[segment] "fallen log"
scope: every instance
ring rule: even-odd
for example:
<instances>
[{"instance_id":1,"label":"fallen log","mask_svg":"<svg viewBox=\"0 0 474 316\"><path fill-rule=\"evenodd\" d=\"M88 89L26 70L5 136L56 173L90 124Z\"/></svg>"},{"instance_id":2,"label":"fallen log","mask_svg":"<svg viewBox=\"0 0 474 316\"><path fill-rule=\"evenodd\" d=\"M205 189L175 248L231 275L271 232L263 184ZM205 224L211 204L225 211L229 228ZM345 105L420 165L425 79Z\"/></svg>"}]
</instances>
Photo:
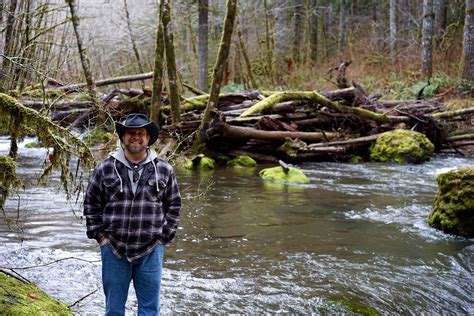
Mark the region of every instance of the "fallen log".
<instances>
[{"instance_id":1,"label":"fallen log","mask_svg":"<svg viewBox=\"0 0 474 316\"><path fill-rule=\"evenodd\" d=\"M120 83L136 81L151 79L153 76L153 72L144 73L135 75L127 76L122 76L111 78L96 81L95 84L97 86L102 86ZM58 87L54 87L53 91L54 90L67 91L76 91L87 86L87 83L80 83L78 84L74 84Z\"/></svg>"},{"instance_id":2,"label":"fallen log","mask_svg":"<svg viewBox=\"0 0 474 316\"><path fill-rule=\"evenodd\" d=\"M375 134L373 135L357 138L346 140L323 143L312 144L308 145L305 149L314 150L312 149L320 148L336 146L344 145L345 146L357 146L369 144L374 142L380 135L381 134Z\"/></svg>"},{"instance_id":3,"label":"fallen log","mask_svg":"<svg viewBox=\"0 0 474 316\"><path fill-rule=\"evenodd\" d=\"M88 101L63 101L59 102L51 102L50 107L51 105L51 109L56 110L76 109L79 108L88 108L92 107L92 102ZM49 104L41 100L19 100L20 103L25 106L33 109L38 110L42 109L45 105L45 104Z\"/></svg>"},{"instance_id":4,"label":"fallen log","mask_svg":"<svg viewBox=\"0 0 474 316\"><path fill-rule=\"evenodd\" d=\"M445 140L449 142L463 141L466 140L474 140L474 132L473 134L469 134L459 135L447 137L446 138Z\"/></svg>"},{"instance_id":5,"label":"fallen log","mask_svg":"<svg viewBox=\"0 0 474 316\"><path fill-rule=\"evenodd\" d=\"M86 108L84 109L76 109L64 111L57 111L52 113L51 118L53 122L56 122L62 126L67 125L65 124L70 124L76 120L78 116L79 116L90 111L90 108Z\"/></svg>"},{"instance_id":6,"label":"fallen log","mask_svg":"<svg viewBox=\"0 0 474 316\"><path fill-rule=\"evenodd\" d=\"M435 119L448 119L473 113L474 113L474 107L469 107L471 108L467 108L458 110L441 112L428 115L426 115Z\"/></svg>"},{"instance_id":7,"label":"fallen log","mask_svg":"<svg viewBox=\"0 0 474 316\"><path fill-rule=\"evenodd\" d=\"M397 116L390 116L374 112L359 108L346 106L341 104L338 102L333 102L319 93L314 91L300 91L298 92L282 92L271 96L257 103L242 113L241 117L249 116L262 111L284 101L297 100L302 100L313 101L321 105L342 113L346 113L355 114L361 117L382 123L398 123L411 121L411 117Z\"/></svg>"},{"instance_id":8,"label":"fallen log","mask_svg":"<svg viewBox=\"0 0 474 316\"><path fill-rule=\"evenodd\" d=\"M346 147L338 146L328 146L326 147L311 147L303 148L298 150L298 155L301 153L309 153L328 154L340 154L348 152Z\"/></svg>"},{"instance_id":9,"label":"fallen log","mask_svg":"<svg viewBox=\"0 0 474 316\"><path fill-rule=\"evenodd\" d=\"M332 132L300 132L278 131L266 131L258 130L253 128L234 126L224 123L217 126L211 124L211 128L207 130L208 137L211 137L219 135L225 138L250 139L255 139L275 141L284 140L289 137L293 139L297 138L303 141L310 142L317 142L337 138L339 134Z\"/></svg>"},{"instance_id":10,"label":"fallen log","mask_svg":"<svg viewBox=\"0 0 474 316\"><path fill-rule=\"evenodd\" d=\"M266 162L270 162L274 163L279 161L279 158L275 157L275 156L258 153L252 152L253 151L239 150L232 150L227 153L230 156L235 157L245 155L250 157L258 161Z\"/></svg>"}]
</instances>

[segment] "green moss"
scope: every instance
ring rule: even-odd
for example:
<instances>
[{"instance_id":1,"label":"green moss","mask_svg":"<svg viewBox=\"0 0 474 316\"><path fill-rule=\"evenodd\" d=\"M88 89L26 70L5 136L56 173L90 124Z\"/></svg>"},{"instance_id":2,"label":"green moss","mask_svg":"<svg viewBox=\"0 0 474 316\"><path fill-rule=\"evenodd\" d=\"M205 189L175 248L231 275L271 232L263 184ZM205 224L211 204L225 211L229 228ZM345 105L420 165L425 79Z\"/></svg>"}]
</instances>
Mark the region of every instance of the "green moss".
<instances>
[{"instance_id":1,"label":"green moss","mask_svg":"<svg viewBox=\"0 0 474 316\"><path fill-rule=\"evenodd\" d=\"M281 166L276 166L278 167L267 168L260 171L259 174L263 179L267 180L287 182L300 183L308 183L310 182L307 176L300 170L291 166L287 174Z\"/></svg>"},{"instance_id":2,"label":"green moss","mask_svg":"<svg viewBox=\"0 0 474 316\"><path fill-rule=\"evenodd\" d=\"M349 160L350 163L354 163L355 164L363 162L364 160L361 156L357 156L357 155L355 156L351 156L351 158Z\"/></svg>"},{"instance_id":3,"label":"green moss","mask_svg":"<svg viewBox=\"0 0 474 316\"><path fill-rule=\"evenodd\" d=\"M0 156L0 209L2 209L4 205L5 201L9 194L12 188L20 187L22 183L20 179L16 175L16 163L11 157L7 156Z\"/></svg>"},{"instance_id":4,"label":"green moss","mask_svg":"<svg viewBox=\"0 0 474 316\"><path fill-rule=\"evenodd\" d=\"M194 159L194 160L187 159L183 164L183 168L190 170L199 170L203 171L216 169L215 168L215 162L212 158L206 157L203 156L198 159Z\"/></svg>"},{"instance_id":5,"label":"green moss","mask_svg":"<svg viewBox=\"0 0 474 316\"><path fill-rule=\"evenodd\" d=\"M53 148L53 152L50 155L50 163L45 168L40 178L46 177L56 168L61 170L60 178L67 195L69 196L69 189L77 184L73 183L75 178L73 172L70 168L70 161L71 155L75 155L81 158L79 162L86 167L91 167L95 161L88 147L77 137L71 134L70 131L59 125L52 122L50 118L46 117L34 110L24 106L10 96L0 93L0 126L8 131L8 134L14 139L21 139L28 135L35 134L38 138L39 142L48 148Z\"/></svg>"},{"instance_id":6,"label":"green moss","mask_svg":"<svg viewBox=\"0 0 474 316\"><path fill-rule=\"evenodd\" d=\"M95 127L94 129L90 130L90 131L86 137L87 143L91 145L96 144L104 144L116 139L116 137L114 133L108 132L99 127Z\"/></svg>"},{"instance_id":7,"label":"green moss","mask_svg":"<svg viewBox=\"0 0 474 316\"><path fill-rule=\"evenodd\" d=\"M74 315L65 304L58 301L51 297L46 292L41 291L36 285L24 283L12 277L0 272L0 315L23 315L27 316L34 315Z\"/></svg>"},{"instance_id":8,"label":"green moss","mask_svg":"<svg viewBox=\"0 0 474 316\"><path fill-rule=\"evenodd\" d=\"M238 156L235 158L227 162L227 165L231 167L238 168L252 168L256 166L257 164L255 160L248 156L245 156L241 155L243 156Z\"/></svg>"},{"instance_id":9,"label":"green moss","mask_svg":"<svg viewBox=\"0 0 474 316\"><path fill-rule=\"evenodd\" d=\"M87 93L81 93L77 95L75 99L77 101L91 101L91 98L89 94Z\"/></svg>"},{"instance_id":10,"label":"green moss","mask_svg":"<svg viewBox=\"0 0 474 316\"><path fill-rule=\"evenodd\" d=\"M438 188L432 210L428 217L428 223L431 227L444 231L442 232L468 237L474 237L474 166L457 169L437 176Z\"/></svg>"},{"instance_id":11,"label":"green moss","mask_svg":"<svg viewBox=\"0 0 474 316\"><path fill-rule=\"evenodd\" d=\"M36 142L30 142L26 144L25 143L25 148L40 148L41 146L38 142L34 141Z\"/></svg>"},{"instance_id":12,"label":"green moss","mask_svg":"<svg viewBox=\"0 0 474 316\"><path fill-rule=\"evenodd\" d=\"M429 160L434 150L434 146L426 136L420 133L414 131L399 129L383 133L379 136L374 145L370 149L370 160L378 162L412 163L420 163Z\"/></svg>"}]
</instances>

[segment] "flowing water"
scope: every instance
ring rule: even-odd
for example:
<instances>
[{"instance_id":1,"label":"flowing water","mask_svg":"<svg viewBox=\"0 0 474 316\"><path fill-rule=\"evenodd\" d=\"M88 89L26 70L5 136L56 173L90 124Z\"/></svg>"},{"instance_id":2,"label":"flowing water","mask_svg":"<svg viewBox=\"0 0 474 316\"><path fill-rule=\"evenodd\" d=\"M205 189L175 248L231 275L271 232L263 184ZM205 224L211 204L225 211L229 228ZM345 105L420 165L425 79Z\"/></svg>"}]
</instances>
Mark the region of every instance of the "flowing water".
<instances>
[{"instance_id":1,"label":"flowing water","mask_svg":"<svg viewBox=\"0 0 474 316\"><path fill-rule=\"evenodd\" d=\"M474 240L447 235L429 227L426 222L437 189L436 174L450 168L473 165L473 159L439 156L422 165L307 163L299 165L312 181L305 185L287 185L263 181L258 176L258 170L240 172L223 168L208 173L198 173L175 169L184 199L181 226L174 242L166 248L161 300L163 313L294 313L299 314L345 312L339 302L353 302L373 307L381 313L397 314L446 313L474 315L473 277ZM18 214L22 232L9 230L4 220L0 221L0 267L10 267L68 305L83 299L72 307L77 315L94 315L103 313L103 297L100 279L100 259L98 245L85 237L85 223L82 217L81 200L68 202L54 177L45 185L35 184L45 157L45 149L29 149L20 146L20 165L18 171L28 187L14 195L7 201L7 214L15 218ZM127 309L130 315L136 314L136 301L131 287ZM8 138L0 138L0 154L5 154L8 148Z\"/></svg>"}]
</instances>

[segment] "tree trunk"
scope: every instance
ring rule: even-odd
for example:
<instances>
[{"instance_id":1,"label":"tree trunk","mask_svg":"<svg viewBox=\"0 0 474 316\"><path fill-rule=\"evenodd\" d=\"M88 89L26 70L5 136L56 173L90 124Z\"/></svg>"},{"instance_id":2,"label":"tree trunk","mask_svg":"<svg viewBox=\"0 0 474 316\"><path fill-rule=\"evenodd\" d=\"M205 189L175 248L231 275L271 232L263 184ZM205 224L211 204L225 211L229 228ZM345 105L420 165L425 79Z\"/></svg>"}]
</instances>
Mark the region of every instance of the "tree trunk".
<instances>
[{"instance_id":1,"label":"tree trunk","mask_svg":"<svg viewBox=\"0 0 474 316\"><path fill-rule=\"evenodd\" d=\"M245 66L246 64L247 73L250 83L252 89L257 89L257 84L254 78L252 70L251 62L244 42L242 38L242 33L241 35L240 27L238 27L238 39L240 51L242 54L244 58Z\"/></svg>"},{"instance_id":2,"label":"tree trunk","mask_svg":"<svg viewBox=\"0 0 474 316\"><path fill-rule=\"evenodd\" d=\"M464 29L463 51L462 60L462 79L473 81L474 79L474 0L466 0L466 11Z\"/></svg>"},{"instance_id":3,"label":"tree trunk","mask_svg":"<svg viewBox=\"0 0 474 316\"><path fill-rule=\"evenodd\" d=\"M300 55L301 47L302 30L304 2L303 0L294 0L294 21L293 54L293 58L296 64L299 64L301 61L301 53Z\"/></svg>"},{"instance_id":4,"label":"tree trunk","mask_svg":"<svg viewBox=\"0 0 474 316\"><path fill-rule=\"evenodd\" d=\"M334 16L334 9L332 4L331 2L328 6L327 13L327 21L326 25L327 33L327 44L326 57L328 57L332 55L335 51L335 47L336 47L335 43L336 35L335 37Z\"/></svg>"},{"instance_id":5,"label":"tree trunk","mask_svg":"<svg viewBox=\"0 0 474 316\"><path fill-rule=\"evenodd\" d=\"M423 13L422 36L422 73L426 78L430 78L432 75L432 67L433 47L432 43L433 41L434 21L433 0L423 0Z\"/></svg>"},{"instance_id":6,"label":"tree trunk","mask_svg":"<svg viewBox=\"0 0 474 316\"><path fill-rule=\"evenodd\" d=\"M213 71L212 81L209 99L205 110L202 119L193 147L193 152L197 153L200 149L202 142L202 136L205 135L206 127L210 121L211 117L211 111L214 110L216 103L217 105L220 89L220 87L223 77L225 65L229 54L234 24L236 16L237 0L227 0L227 7L221 41L215 65Z\"/></svg>"},{"instance_id":7,"label":"tree trunk","mask_svg":"<svg viewBox=\"0 0 474 316\"><path fill-rule=\"evenodd\" d=\"M199 26L198 39L199 64L198 69L198 89L204 91L208 91L209 88L208 83L208 44L209 28L208 26L209 0L198 0L198 22Z\"/></svg>"},{"instance_id":8,"label":"tree trunk","mask_svg":"<svg viewBox=\"0 0 474 316\"><path fill-rule=\"evenodd\" d=\"M10 60L13 49L14 43L13 32L16 7L17 7L17 0L11 0L7 12L5 31L4 42L4 49L2 63L2 68L0 71L0 92L5 92L11 89L12 85L9 81L10 75L10 70L12 67L11 60Z\"/></svg>"},{"instance_id":9,"label":"tree trunk","mask_svg":"<svg viewBox=\"0 0 474 316\"><path fill-rule=\"evenodd\" d=\"M98 125L102 124L105 120L105 113L103 113L102 108L99 103L97 96L96 86L93 78L88 57L83 43L81 35L79 31L79 17L77 16L76 9L75 0L66 0L70 10L71 16L71 20L75 34L78 49L81 61L83 72L86 80L88 91L92 101L93 107L96 112L98 116Z\"/></svg>"},{"instance_id":10,"label":"tree trunk","mask_svg":"<svg viewBox=\"0 0 474 316\"><path fill-rule=\"evenodd\" d=\"M269 78L271 82L273 78L272 74L273 72L272 68L273 60L273 43L272 36L270 32L270 19L268 7L267 0L264 0L265 20L265 32L266 54L266 72Z\"/></svg>"},{"instance_id":11,"label":"tree trunk","mask_svg":"<svg viewBox=\"0 0 474 316\"><path fill-rule=\"evenodd\" d=\"M447 1L445 0L434 0L435 21L434 22L434 32L437 38L440 39L444 34L446 30L447 22Z\"/></svg>"},{"instance_id":12,"label":"tree trunk","mask_svg":"<svg viewBox=\"0 0 474 316\"><path fill-rule=\"evenodd\" d=\"M276 11L275 15L277 20L275 32L275 39L276 37L275 45L275 49L276 55L278 59L282 58L286 55L288 46L287 41L287 20L288 0L279 0L276 5L275 11Z\"/></svg>"},{"instance_id":13,"label":"tree trunk","mask_svg":"<svg viewBox=\"0 0 474 316\"><path fill-rule=\"evenodd\" d=\"M339 22L338 43L338 52L340 53L344 50L346 43L345 44L346 38L345 40L346 24L346 14L347 16L346 0L340 0L339 7Z\"/></svg>"},{"instance_id":14,"label":"tree trunk","mask_svg":"<svg viewBox=\"0 0 474 316\"><path fill-rule=\"evenodd\" d=\"M272 76L272 81L276 84L282 84L284 80L283 79L286 67L283 66L286 64L285 59L287 54L288 48L287 14L288 10L288 0L279 0L276 4L275 12L276 22L276 27L274 28L275 44L274 64Z\"/></svg>"},{"instance_id":15,"label":"tree trunk","mask_svg":"<svg viewBox=\"0 0 474 316\"><path fill-rule=\"evenodd\" d=\"M318 7L317 9L318 4L318 0L311 0L310 23L310 58L313 65L315 65L317 61L317 50L319 45L318 40Z\"/></svg>"},{"instance_id":16,"label":"tree trunk","mask_svg":"<svg viewBox=\"0 0 474 316\"><path fill-rule=\"evenodd\" d=\"M132 46L132 49L134 53L138 66L139 72L142 73L144 72L144 68L143 68L140 56L138 49L132 29L128 7L127 2L127 0L123 0L124 4L125 18L126 18L127 30L128 30Z\"/></svg>"},{"instance_id":17,"label":"tree trunk","mask_svg":"<svg viewBox=\"0 0 474 316\"><path fill-rule=\"evenodd\" d=\"M397 9L396 0L390 0L389 14L390 28L390 55L392 63L393 67L395 63L396 45L397 28L396 19L396 13Z\"/></svg>"},{"instance_id":18,"label":"tree trunk","mask_svg":"<svg viewBox=\"0 0 474 316\"><path fill-rule=\"evenodd\" d=\"M159 116L161 104L161 98L163 83L163 67L164 47L163 24L162 22L163 18L163 1L161 1L159 6L158 19L159 21L157 25L156 42L155 46L154 67L152 85L152 94L150 106L149 115L151 120L157 123L159 122Z\"/></svg>"},{"instance_id":19,"label":"tree trunk","mask_svg":"<svg viewBox=\"0 0 474 316\"><path fill-rule=\"evenodd\" d=\"M164 40L167 65L167 70L169 85L169 98L171 109L172 122L176 123L180 121L180 104L178 84L178 76L176 66L176 61L174 47L174 38L172 30L171 21L171 15L170 0L163 0L163 20L162 18Z\"/></svg>"},{"instance_id":20,"label":"tree trunk","mask_svg":"<svg viewBox=\"0 0 474 316\"><path fill-rule=\"evenodd\" d=\"M4 4L4 0L0 0L0 25L2 25L3 21Z\"/></svg>"}]
</instances>

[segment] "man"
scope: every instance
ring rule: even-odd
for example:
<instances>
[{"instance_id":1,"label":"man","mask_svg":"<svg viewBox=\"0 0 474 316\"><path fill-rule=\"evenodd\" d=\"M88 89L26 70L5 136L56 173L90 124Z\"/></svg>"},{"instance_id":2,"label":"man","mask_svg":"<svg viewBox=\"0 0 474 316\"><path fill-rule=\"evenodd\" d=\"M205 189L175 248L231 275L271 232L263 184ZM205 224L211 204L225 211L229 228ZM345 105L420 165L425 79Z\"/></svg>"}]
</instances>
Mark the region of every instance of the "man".
<instances>
[{"instance_id":1,"label":"man","mask_svg":"<svg viewBox=\"0 0 474 316\"><path fill-rule=\"evenodd\" d=\"M176 179L172 167L148 148L158 139L159 129L155 122L149 122L146 115L136 113L128 115L122 123L116 122L116 131L123 147L100 163L94 170L85 195L84 206L88 237L97 240L101 249L103 286L106 299L106 315L124 315L130 282L133 281L138 303L138 315L158 315L160 308L159 298L164 246L174 238L179 221L181 205L181 199Z\"/></svg>"}]
</instances>

